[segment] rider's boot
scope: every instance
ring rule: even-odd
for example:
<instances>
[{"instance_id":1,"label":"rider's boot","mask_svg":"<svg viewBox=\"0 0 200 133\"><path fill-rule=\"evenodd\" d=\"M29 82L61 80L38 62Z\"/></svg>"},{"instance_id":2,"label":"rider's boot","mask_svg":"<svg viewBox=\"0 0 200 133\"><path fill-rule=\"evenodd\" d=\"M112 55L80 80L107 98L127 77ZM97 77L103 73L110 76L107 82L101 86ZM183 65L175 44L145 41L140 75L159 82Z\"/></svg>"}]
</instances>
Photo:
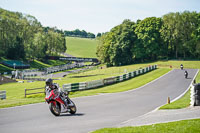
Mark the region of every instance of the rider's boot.
<instances>
[{"instance_id":1,"label":"rider's boot","mask_svg":"<svg viewBox=\"0 0 200 133\"><path fill-rule=\"evenodd\" d=\"M64 103L66 109L68 106L67 99L61 95L60 96L61 98Z\"/></svg>"}]
</instances>

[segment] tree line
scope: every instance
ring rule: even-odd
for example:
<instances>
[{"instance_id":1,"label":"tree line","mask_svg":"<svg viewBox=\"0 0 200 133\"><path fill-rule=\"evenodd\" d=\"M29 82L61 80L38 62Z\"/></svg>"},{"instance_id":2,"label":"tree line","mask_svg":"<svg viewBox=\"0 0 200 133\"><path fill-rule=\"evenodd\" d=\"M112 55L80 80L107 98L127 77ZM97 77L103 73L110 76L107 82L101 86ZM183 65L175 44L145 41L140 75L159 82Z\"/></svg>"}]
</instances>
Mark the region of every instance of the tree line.
<instances>
[{"instance_id":1,"label":"tree line","mask_svg":"<svg viewBox=\"0 0 200 133\"><path fill-rule=\"evenodd\" d=\"M76 30L70 31L64 31L64 35L67 36L76 37L89 38L95 38L95 34L88 32L87 32L84 30L80 31L82 30L77 29Z\"/></svg>"},{"instance_id":2,"label":"tree line","mask_svg":"<svg viewBox=\"0 0 200 133\"><path fill-rule=\"evenodd\" d=\"M3 57L11 59L42 59L47 55L57 55L62 52L65 52L67 48L66 47L66 43L65 36L63 32L57 32L55 28L43 27L39 21L33 16L17 12L13 12L5 10L1 8L0 9L0 57Z\"/></svg>"},{"instance_id":3,"label":"tree line","mask_svg":"<svg viewBox=\"0 0 200 133\"><path fill-rule=\"evenodd\" d=\"M130 20L124 20L122 24L118 25L111 29L111 31L104 34L99 38L99 43L97 47L97 55L99 59L102 63L105 63L109 66L114 66L125 65L133 63L138 62L152 61L160 59L200 59L200 13L194 12L185 11L183 12L169 13L161 17L149 17L142 20L138 20L134 22Z\"/></svg>"}]
</instances>

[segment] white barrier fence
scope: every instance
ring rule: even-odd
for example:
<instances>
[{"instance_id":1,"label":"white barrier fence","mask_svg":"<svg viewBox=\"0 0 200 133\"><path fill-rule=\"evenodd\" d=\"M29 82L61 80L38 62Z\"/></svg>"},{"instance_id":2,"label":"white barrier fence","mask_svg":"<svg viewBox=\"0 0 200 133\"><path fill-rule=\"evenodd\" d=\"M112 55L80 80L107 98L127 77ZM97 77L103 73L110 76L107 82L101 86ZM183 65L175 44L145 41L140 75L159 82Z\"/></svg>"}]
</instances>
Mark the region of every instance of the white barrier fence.
<instances>
[{"instance_id":1,"label":"white barrier fence","mask_svg":"<svg viewBox=\"0 0 200 133\"><path fill-rule=\"evenodd\" d=\"M6 99L6 91L0 91L0 99Z\"/></svg>"},{"instance_id":2,"label":"white barrier fence","mask_svg":"<svg viewBox=\"0 0 200 133\"><path fill-rule=\"evenodd\" d=\"M46 68L40 71L39 69L29 70L25 70L21 72L19 72L19 75L24 78L26 77L30 78L28 77L34 77L43 75L48 74L54 73L57 72L66 70L78 67L82 67L85 65L81 63L74 63L72 64L68 64L57 66Z\"/></svg>"},{"instance_id":3,"label":"white barrier fence","mask_svg":"<svg viewBox=\"0 0 200 133\"><path fill-rule=\"evenodd\" d=\"M151 66L141 69L131 72L127 73L123 75L109 78L106 78L101 80L97 80L86 82L77 83L65 84L63 86L63 90L66 91L75 91L84 90L88 89L95 88L102 86L111 84L124 81L134 77L145 73L155 69L157 68L157 65L152 65L154 66Z\"/></svg>"}]
</instances>

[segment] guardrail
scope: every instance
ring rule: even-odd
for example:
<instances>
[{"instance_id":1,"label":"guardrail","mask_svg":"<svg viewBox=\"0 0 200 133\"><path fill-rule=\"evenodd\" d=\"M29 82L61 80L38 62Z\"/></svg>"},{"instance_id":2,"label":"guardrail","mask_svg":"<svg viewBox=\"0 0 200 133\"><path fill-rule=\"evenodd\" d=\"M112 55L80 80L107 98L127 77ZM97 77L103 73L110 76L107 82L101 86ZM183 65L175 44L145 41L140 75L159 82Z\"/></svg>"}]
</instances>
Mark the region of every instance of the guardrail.
<instances>
[{"instance_id":1,"label":"guardrail","mask_svg":"<svg viewBox=\"0 0 200 133\"><path fill-rule=\"evenodd\" d=\"M42 93L46 94L45 93L45 90L43 86L42 88L38 88L30 89L25 89L25 99L27 95L37 94ZM37 92L27 93L28 91L39 90L40 90L43 89L43 91Z\"/></svg>"},{"instance_id":2,"label":"guardrail","mask_svg":"<svg viewBox=\"0 0 200 133\"><path fill-rule=\"evenodd\" d=\"M107 85L116 83L124 81L132 78L145 73L155 69L157 68L157 65L152 65L154 66L151 66L141 69L131 72L124 74L123 75L109 78L106 78L101 80L97 80L86 82L77 83L65 84L63 86L63 90L66 91L72 92L74 91L85 90L95 88L102 86L106 86Z\"/></svg>"},{"instance_id":3,"label":"guardrail","mask_svg":"<svg viewBox=\"0 0 200 133\"><path fill-rule=\"evenodd\" d=\"M63 86L63 90L66 91L72 92L82 90L92 89L95 88L108 85L120 82L133 78L137 76L153 70L157 68L157 65L152 65L154 66L151 66L141 69L131 72L124 74L120 76L118 76L107 78L101 80L97 80L86 82L74 83L68 84L64 84ZM45 93L45 91L44 87L40 88L30 89L25 89L25 99L27 95L37 94L41 93ZM41 89L44 89L44 91L28 93L28 91L39 90Z\"/></svg>"},{"instance_id":4,"label":"guardrail","mask_svg":"<svg viewBox=\"0 0 200 133\"><path fill-rule=\"evenodd\" d=\"M0 91L0 99L6 99L6 91Z\"/></svg>"},{"instance_id":5,"label":"guardrail","mask_svg":"<svg viewBox=\"0 0 200 133\"><path fill-rule=\"evenodd\" d=\"M46 68L40 69L28 70L24 70L18 73L21 75L21 78L29 78L39 76L53 73L61 71L68 70L74 68L83 67L84 65L80 63L75 63L71 64L68 64L56 66Z\"/></svg>"}]
</instances>

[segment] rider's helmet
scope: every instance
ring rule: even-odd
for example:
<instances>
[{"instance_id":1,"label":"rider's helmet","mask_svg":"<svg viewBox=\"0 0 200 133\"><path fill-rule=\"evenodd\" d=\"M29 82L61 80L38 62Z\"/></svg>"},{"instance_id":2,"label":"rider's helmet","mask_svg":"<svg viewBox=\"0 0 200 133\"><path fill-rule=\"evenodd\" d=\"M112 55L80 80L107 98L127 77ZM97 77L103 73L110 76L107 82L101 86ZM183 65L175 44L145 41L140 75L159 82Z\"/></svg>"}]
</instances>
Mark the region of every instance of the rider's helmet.
<instances>
[{"instance_id":1,"label":"rider's helmet","mask_svg":"<svg viewBox=\"0 0 200 133\"><path fill-rule=\"evenodd\" d=\"M49 86L53 84L53 80L51 78L47 78L49 79L46 79L45 84L46 82L46 86Z\"/></svg>"}]
</instances>

